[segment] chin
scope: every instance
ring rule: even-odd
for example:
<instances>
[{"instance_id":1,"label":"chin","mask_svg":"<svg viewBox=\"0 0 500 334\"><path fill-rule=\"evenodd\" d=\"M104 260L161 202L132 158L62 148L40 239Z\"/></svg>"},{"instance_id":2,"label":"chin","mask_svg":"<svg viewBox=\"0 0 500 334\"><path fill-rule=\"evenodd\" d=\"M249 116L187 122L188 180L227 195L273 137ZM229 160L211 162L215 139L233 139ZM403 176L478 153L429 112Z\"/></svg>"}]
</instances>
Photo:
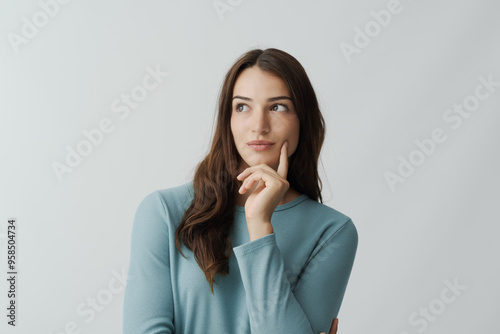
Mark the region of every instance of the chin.
<instances>
[{"instance_id":1,"label":"chin","mask_svg":"<svg viewBox=\"0 0 500 334\"><path fill-rule=\"evenodd\" d=\"M277 166L278 162L275 162L264 159L256 159L258 160L250 161L253 163L248 165L253 166L255 166L261 164L266 164L272 168L276 164Z\"/></svg>"}]
</instances>

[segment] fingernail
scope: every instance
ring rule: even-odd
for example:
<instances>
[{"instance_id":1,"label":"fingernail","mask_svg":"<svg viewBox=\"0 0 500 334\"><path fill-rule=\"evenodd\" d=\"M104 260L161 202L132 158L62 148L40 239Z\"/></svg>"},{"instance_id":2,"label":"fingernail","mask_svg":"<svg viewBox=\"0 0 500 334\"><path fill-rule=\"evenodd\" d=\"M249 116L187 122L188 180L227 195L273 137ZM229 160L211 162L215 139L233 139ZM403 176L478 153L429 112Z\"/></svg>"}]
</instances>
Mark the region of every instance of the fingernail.
<instances>
[{"instance_id":1,"label":"fingernail","mask_svg":"<svg viewBox=\"0 0 500 334\"><path fill-rule=\"evenodd\" d=\"M285 141L285 144L288 149L288 141Z\"/></svg>"}]
</instances>

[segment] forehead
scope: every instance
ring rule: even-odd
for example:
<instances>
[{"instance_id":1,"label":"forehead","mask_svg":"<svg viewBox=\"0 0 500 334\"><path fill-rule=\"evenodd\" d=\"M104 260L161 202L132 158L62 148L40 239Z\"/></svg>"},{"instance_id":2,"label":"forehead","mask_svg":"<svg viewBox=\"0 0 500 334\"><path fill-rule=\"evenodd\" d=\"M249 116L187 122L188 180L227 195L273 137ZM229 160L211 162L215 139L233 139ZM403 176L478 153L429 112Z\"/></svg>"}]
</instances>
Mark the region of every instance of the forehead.
<instances>
[{"instance_id":1,"label":"forehead","mask_svg":"<svg viewBox=\"0 0 500 334\"><path fill-rule=\"evenodd\" d=\"M233 96L238 95L257 99L261 97L264 98L276 96L290 96L288 87L282 79L276 76L262 70L256 66L253 66L242 71L238 77L233 90Z\"/></svg>"}]
</instances>

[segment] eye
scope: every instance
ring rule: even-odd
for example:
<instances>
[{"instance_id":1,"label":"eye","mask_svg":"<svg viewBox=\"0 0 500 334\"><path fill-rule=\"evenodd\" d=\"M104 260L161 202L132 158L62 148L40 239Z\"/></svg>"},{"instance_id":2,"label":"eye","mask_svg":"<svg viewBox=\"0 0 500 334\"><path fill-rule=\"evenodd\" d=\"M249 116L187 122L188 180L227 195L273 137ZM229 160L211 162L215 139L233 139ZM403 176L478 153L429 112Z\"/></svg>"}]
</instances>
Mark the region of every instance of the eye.
<instances>
[{"instance_id":1,"label":"eye","mask_svg":"<svg viewBox=\"0 0 500 334\"><path fill-rule=\"evenodd\" d=\"M242 112L245 110L241 109L247 107L246 105L242 104L238 104L235 106L235 110L238 112Z\"/></svg>"},{"instance_id":2,"label":"eye","mask_svg":"<svg viewBox=\"0 0 500 334\"><path fill-rule=\"evenodd\" d=\"M278 111L285 112L289 111L289 109L288 105L284 104L277 104L273 105L271 109L274 111ZM276 108L278 108L281 107L281 109L280 110Z\"/></svg>"}]
</instances>

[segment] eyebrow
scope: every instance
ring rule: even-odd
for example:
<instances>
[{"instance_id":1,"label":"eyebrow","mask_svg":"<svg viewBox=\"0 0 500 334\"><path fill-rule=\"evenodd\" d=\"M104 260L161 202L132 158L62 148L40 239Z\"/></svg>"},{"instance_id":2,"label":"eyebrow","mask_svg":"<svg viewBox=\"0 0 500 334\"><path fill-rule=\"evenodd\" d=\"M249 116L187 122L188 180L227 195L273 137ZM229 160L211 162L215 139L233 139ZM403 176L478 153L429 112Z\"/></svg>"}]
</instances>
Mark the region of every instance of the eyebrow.
<instances>
[{"instance_id":1,"label":"eyebrow","mask_svg":"<svg viewBox=\"0 0 500 334\"><path fill-rule=\"evenodd\" d=\"M272 97L267 100L269 102L271 102L279 100L287 99L291 101L293 100L290 97L286 96L278 96L276 97ZM250 101L254 101L250 98L241 96L239 96L238 95L233 97L233 100L237 98L244 100Z\"/></svg>"}]
</instances>

